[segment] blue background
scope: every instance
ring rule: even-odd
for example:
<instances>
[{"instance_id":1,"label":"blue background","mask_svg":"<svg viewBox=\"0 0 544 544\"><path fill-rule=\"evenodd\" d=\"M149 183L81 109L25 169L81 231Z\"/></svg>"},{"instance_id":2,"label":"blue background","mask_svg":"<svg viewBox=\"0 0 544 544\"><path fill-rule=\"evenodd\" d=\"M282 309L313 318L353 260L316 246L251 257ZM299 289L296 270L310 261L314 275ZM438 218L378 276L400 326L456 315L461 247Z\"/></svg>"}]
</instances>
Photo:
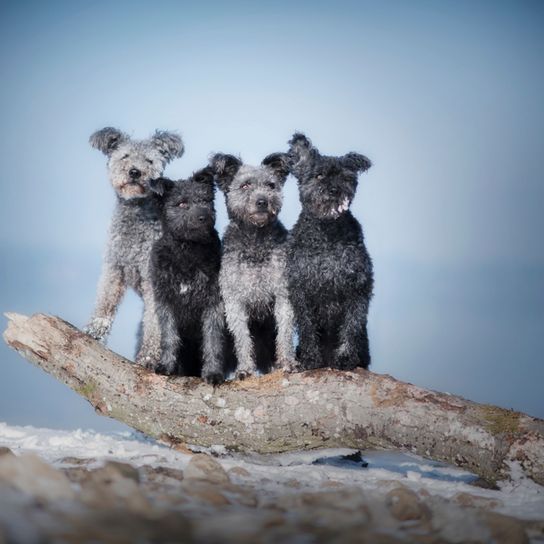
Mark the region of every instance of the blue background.
<instances>
[{"instance_id":1,"label":"blue background","mask_svg":"<svg viewBox=\"0 0 544 544\"><path fill-rule=\"evenodd\" d=\"M293 130L303 130L325 154L359 151L373 159L374 167L361 178L353 210L362 223L375 265L376 290L369 317L373 370L424 386L544 416L544 343L543 161L544 124L544 3L536 1L313 2L207 2L141 1L1 2L0 7L0 184L0 309L26 313L50 311L82 327L91 313L114 195L106 176L105 157L87 144L90 133L109 124L144 138L157 128L179 130L186 142L186 155L166 168L168 176L183 177L205 164L211 150L239 154L253 164L270 152L284 150ZM115 422L96 416L87 402L1 345L0 419L9 423L65 428L120 429ZM113 349L132 357L141 304L129 293L119 313L110 342ZM300 211L295 180L287 180L282 220L291 227ZM219 230L225 227L224 205L219 197Z\"/></svg>"}]
</instances>

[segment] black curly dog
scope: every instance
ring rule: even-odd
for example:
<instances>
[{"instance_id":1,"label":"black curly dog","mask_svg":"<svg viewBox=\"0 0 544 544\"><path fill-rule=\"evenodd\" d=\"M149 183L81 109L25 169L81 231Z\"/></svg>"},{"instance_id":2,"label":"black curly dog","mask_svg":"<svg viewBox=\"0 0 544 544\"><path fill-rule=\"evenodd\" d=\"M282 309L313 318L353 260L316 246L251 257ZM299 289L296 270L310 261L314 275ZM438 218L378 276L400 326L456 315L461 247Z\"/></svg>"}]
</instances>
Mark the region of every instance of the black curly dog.
<instances>
[{"instance_id":1,"label":"black curly dog","mask_svg":"<svg viewBox=\"0 0 544 544\"><path fill-rule=\"evenodd\" d=\"M166 178L159 178L151 182L151 189L156 193L160 203L163 236L153 244L151 256L151 276L161 333L161 360L155 369L157 373L201 376L208 382L216 384L224 380L225 334L224 311L220 298L218 279L221 257L221 242L215 227L214 190L214 174L211 168L203 168L187 180L172 181Z\"/></svg>"},{"instance_id":2,"label":"black curly dog","mask_svg":"<svg viewBox=\"0 0 544 544\"><path fill-rule=\"evenodd\" d=\"M289 143L290 169L298 181L302 211L293 229L288 243L287 266L289 292L299 336L298 355L302 370L326 367L348 370L357 367L368 368L370 361L367 327L367 315L373 288L372 262L364 243L362 228L348 209L356 192L358 173L370 169L371 163L368 157L355 153L349 153L341 157L322 156L305 135L296 132Z\"/></svg>"}]
</instances>

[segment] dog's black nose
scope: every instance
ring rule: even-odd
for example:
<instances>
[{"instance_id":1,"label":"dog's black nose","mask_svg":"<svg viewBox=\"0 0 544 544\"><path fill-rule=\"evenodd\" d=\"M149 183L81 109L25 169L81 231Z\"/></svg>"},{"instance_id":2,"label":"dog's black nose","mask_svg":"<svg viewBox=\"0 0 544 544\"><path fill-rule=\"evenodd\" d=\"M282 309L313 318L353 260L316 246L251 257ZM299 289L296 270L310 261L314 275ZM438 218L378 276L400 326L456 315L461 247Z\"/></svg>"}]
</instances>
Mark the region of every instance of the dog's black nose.
<instances>
[{"instance_id":1,"label":"dog's black nose","mask_svg":"<svg viewBox=\"0 0 544 544\"><path fill-rule=\"evenodd\" d=\"M257 209L262 210L266 210L268 206L268 200L265 198L259 198L256 202Z\"/></svg>"},{"instance_id":2,"label":"dog's black nose","mask_svg":"<svg viewBox=\"0 0 544 544\"><path fill-rule=\"evenodd\" d=\"M335 187L329 187L328 192L330 196L337 196L339 192L339 189Z\"/></svg>"},{"instance_id":3,"label":"dog's black nose","mask_svg":"<svg viewBox=\"0 0 544 544\"><path fill-rule=\"evenodd\" d=\"M131 179L136 180L140 178L141 176L141 172L139 169L135 168L131 168L129 171L129 175Z\"/></svg>"}]
</instances>

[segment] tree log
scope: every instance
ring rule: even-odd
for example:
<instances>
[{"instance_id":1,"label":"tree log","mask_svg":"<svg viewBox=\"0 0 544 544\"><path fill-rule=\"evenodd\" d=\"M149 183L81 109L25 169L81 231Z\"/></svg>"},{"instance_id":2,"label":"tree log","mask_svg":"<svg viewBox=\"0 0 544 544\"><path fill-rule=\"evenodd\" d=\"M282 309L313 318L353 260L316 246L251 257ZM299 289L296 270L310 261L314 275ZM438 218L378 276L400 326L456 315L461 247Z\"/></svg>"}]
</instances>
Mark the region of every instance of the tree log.
<instances>
[{"instance_id":1,"label":"tree log","mask_svg":"<svg viewBox=\"0 0 544 544\"><path fill-rule=\"evenodd\" d=\"M41 314L29 317L17 314L6 314L9 322L3 337L8 345L87 399L99 413L116 419L152 437L171 443L185 443L203 446L222 445L231 450L267 453L323 447L382 448L398 448L465 468L492 482L508 477L514 461L519 463L524 473L538 483L544 485L544 421L524 414L489 405L478 404L456 396L435 392L364 370L344 371L325 369L293 374L274 373L241 381L231 381L215 388L196 378L168 377L157 375L123 358L60 318Z\"/></svg>"}]
</instances>

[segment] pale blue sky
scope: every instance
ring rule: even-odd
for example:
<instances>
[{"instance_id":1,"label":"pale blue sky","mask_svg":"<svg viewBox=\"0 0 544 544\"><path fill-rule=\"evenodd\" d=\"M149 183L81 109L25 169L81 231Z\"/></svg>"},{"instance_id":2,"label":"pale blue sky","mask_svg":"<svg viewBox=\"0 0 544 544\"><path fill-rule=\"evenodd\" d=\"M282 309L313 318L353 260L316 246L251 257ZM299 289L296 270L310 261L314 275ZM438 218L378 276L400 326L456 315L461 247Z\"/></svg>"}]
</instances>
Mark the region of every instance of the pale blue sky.
<instances>
[{"instance_id":1,"label":"pale blue sky","mask_svg":"<svg viewBox=\"0 0 544 544\"><path fill-rule=\"evenodd\" d=\"M359 151L373 159L374 167L362 177L353 210L362 223L376 269L376 293L369 316L374 370L425 386L528 411L543 418L544 253L542 247L544 188L542 172L544 133L544 31L544 4L537 1L427 1L367 2L203 2L148 1L0 2L0 152L2 158L0 216L0 310L49 311L82 326L91 312L103 247L114 198L106 177L104 157L87 144L90 132L107 125L117 126L135 136L144 138L156 128L180 130L186 144L186 155L169 166L166 173L179 178L204 165L211 150L240 153L247 162L257 162L270 152L284 150L293 130L303 130L325 154ZM50 426L111 428L115 425L95 416L82 400L1 346L0 363L5 366L0 384L0 421ZM140 303L129 295L116 323L111 346L131 356ZM299 211L295 181L287 181L283 221L291 227ZM221 202L218 227L224 229L225 217Z\"/></svg>"}]
</instances>

